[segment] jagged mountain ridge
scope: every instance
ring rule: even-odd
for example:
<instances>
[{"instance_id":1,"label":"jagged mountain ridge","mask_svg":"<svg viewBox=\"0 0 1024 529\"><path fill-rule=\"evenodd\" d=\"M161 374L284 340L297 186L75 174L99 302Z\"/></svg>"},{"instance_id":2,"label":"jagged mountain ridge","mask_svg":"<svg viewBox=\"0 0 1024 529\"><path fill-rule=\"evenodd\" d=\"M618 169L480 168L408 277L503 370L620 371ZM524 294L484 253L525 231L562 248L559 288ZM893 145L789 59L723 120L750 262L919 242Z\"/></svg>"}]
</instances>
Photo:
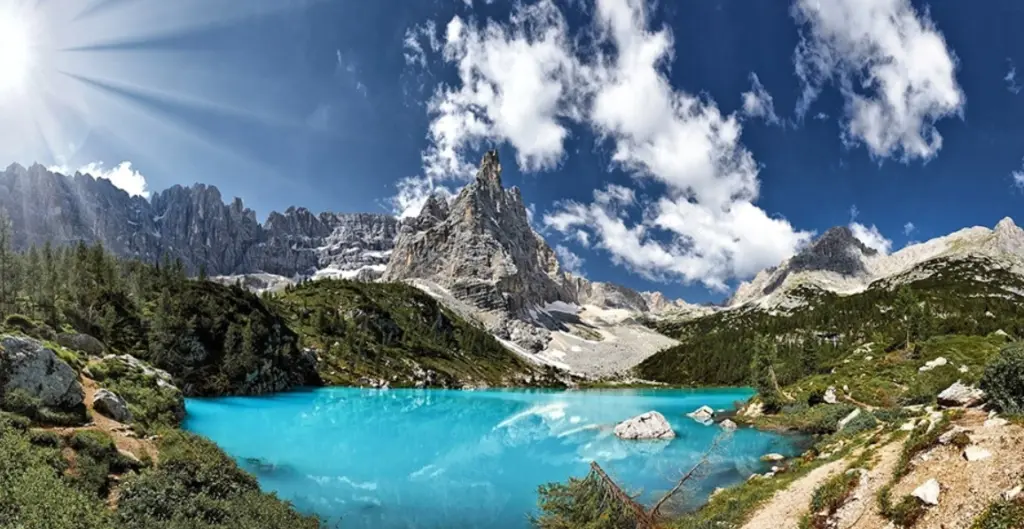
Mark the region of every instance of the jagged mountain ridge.
<instances>
[{"instance_id":1,"label":"jagged mountain ridge","mask_svg":"<svg viewBox=\"0 0 1024 529\"><path fill-rule=\"evenodd\" d=\"M845 227L833 228L805 249L776 267L762 271L750 281L740 285L727 305L731 308L754 305L769 308L798 304L800 300L788 294L801 287L812 287L840 294L852 294L862 291L875 282L885 280L894 285L912 281L934 271L937 267L921 266L936 260L955 260L971 257L987 257L996 265L1005 267L1018 274L1024 275L1024 231L1008 217L1003 219L992 229L981 227L966 228L945 236L908 246L891 254L881 254L866 247Z\"/></svg>"},{"instance_id":2,"label":"jagged mountain ridge","mask_svg":"<svg viewBox=\"0 0 1024 529\"><path fill-rule=\"evenodd\" d=\"M316 215L304 208L290 208L283 213L272 212L264 224L259 223L254 212L236 198L226 205L217 187L200 184L187 187L177 185L155 194L148 200L130 195L106 180L79 173L67 176L52 172L38 164L28 168L13 164L0 174L0 205L12 219L15 249L23 249L49 241L60 246L79 242L101 243L115 254L155 262L165 256L180 259L192 274L204 269L209 276L263 272L286 277L309 276L319 272L323 275L376 277L382 272L398 233L399 221L390 215L362 213L350 214L324 213Z\"/></svg>"}]
</instances>

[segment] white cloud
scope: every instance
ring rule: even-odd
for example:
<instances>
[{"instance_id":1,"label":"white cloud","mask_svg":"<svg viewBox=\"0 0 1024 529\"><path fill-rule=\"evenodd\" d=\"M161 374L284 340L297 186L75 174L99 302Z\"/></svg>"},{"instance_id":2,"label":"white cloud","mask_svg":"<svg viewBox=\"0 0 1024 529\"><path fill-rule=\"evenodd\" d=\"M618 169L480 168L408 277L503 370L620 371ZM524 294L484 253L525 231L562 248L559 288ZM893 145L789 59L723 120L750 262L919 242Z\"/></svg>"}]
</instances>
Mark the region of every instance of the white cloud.
<instances>
[{"instance_id":1,"label":"white cloud","mask_svg":"<svg viewBox=\"0 0 1024 529\"><path fill-rule=\"evenodd\" d=\"M428 106L432 119L428 133L429 146L424 154L426 176L438 179L468 179L473 173L473 167L463 157L464 151L485 142L510 144L516 151L518 165L525 171L547 170L557 166L563 155L565 139L570 135L564 120L575 112L569 95L577 62L570 54L571 46L567 23L552 0L542 0L534 5L516 7L507 26L491 21L481 25L454 16L447 26L443 54L445 61L455 65L458 72L458 83L440 86Z\"/></svg>"},{"instance_id":2,"label":"white cloud","mask_svg":"<svg viewBox=\"0 0 1024 529\"><path fill-rule=\"evenodd\" d=\"M820 121L828 119L828 114L824 112L818 112L813 118Z\"/></svg>"},{"instance_id":3,"label":"white cloud","mask_svg":"<svg viewBox=\"0 0 1024 529\"><path fill-rule=\"evenodd\" d=\"M917 229L914 223L908 221L904 226L904 234L907 236L911 235Z\"/></svg>"},{"instance_id":4,"label":"white cloud","mask_svg":"<svg viewBox=\"0 0 1024 529\"><path fill-rule=\"evenodd\" d=\"M851 222L849 226L854 236L866 246L875 250L884 255L889 254L892 248L892 241L883 236L875 225L867 226L863 224L855 222Z\"/></svg>"},{"instance_id":5,"label":"white cloud","mask_svg":"<svg viewBox=\"0 0 1024 529\"><path fill-rule=\"evenodd\" d=\"M846 101L843 140L849 144L864 144L875 158L897 157L904 161L932 158L942 148L942 137L934 125L942 118L962 114L966 99L955 77L957 60L926 11L919 13L908 0L796 0L792 10L793 16L802 27L801 40L794 54L796 72L805 86L797 107L798 116L805 114L825 83L834 81Z\"/></svg>"},{"instance_id":6,"label":"white cloud","mask_svg":"<svg viewBox=\"0 0 1024 529\"><path fill-rule=\"evenodd\" d=\"M140 196L148 199L150 195L145 177L137 170L132 168L132 162L125 161L109 169L101 162L93 162L74 170L64 166L55 166L47 168L52 172L70 175L77 172L108 180L116 187L123 190L132 196Z\"/></svg>"},{"instance_id":7,"label":"white cloud","mask_svg":"<svg viewBox=\"0 0 1024 529\"><path fill-rule=\"evenodd\" d=\"M1015 65L1012 60L1008 59L1009 69L1003 79L1007 86L1008 91L1014 94L1018 94L1022 88L1016 81L1016 70Z\"/></svg>"},{"instance_id":8,"label":"white cloud","mask_svg":"<svg viewBox=\"0 0 1024 529\"><path fill-rule=\"evenodd\" d=\"M562 268L574 274L578 275L582 274L582 265L586 261L563 245L556 245L554 250Z\"/></svg>"},{"instance_id":9,"label":"white cloud","mask_svg":"<svg viewBox=\"0 0 1024 529\"><path fill-rule=\"evenodd\" d=\"M1011 172L1011 177L1015 186L1016 187L1021 190L1024 190L1024 169L1019 169Z\"/></svg>"},{"instance_id":10,"label":"white cloud","mask_svg":"<svg viewBox=\"0 0 1024 529\"><path fill-rule=\"evenodd\" d=\"M751 91L741 93L743 114L749 117L762 118L769 124L777 125L782 123L775 112L773 98L767 91L755 73L751 73L750 76L752 87Z\"/></svg>"},{"instance_id":11,"label":"white cloud","mask_svg":"<svg viewBox=\"0 0 1024 529\"><path fill-rule=\"evenodd\" d=\"M449 198L455 193L446 186L435 185L432 180L419 177L408 177L399 181L396 185L398 192L390 201L393 210L399 218L406 218L418 216L427 200L432 195L439 195Z\"/></svg>"},{"instance_id":12,"label":"white cloud","mask_svg":"<svg viewBox=\"0 0 1024 529\"><path fill-rule=\"evenodd\" d=\"M404 52L403 54L406 64L426 67L427 63L427 59L426 52L421 41L425 42L429 50L436 52L441 49L441 44L437 36L436 29L436 23L432 20L428 20L422 25L413 27L406 30L403 43L404 45Z\"/></svg>"},{"instance_id":13,"label":"white cloud","mask_svg":"<svg viewBox=\"0 0 1024 529\"><path fill-rule=\"evenodd\" d=\"M849 212L851 222L855 220L859 215L860 214L859 210L855 204L851 206Z\"/></svg>"},{"instance_id":14,"label":"white cloud","mask_svg":"<svg viewBox=\"0 0 1024 529\"><path fill-rule=\"evenodd\" d=\"M748 276L789 256L810 239L810 232L796 230L785 220L772 217L755 205L759 192L759 166L741 141L742 124L738 114L724 115L713 100L673 88L666 72L673 57L673 36L669 28L649 28L645 0L596 0L593 27L578 36L570 35L564 16L552 0L542 0L530 6L518 5L506 24L490 21L483 25L455 17L447 25L443 57L458 68L458 82L439 87L430 105L431 122L421 182L460 182L469 179L476 169L463 157L486 143L510 145L515 151L517 164L525 171L551 170L561 162L570 125L587 128L612 147L611 164L633 175L653 198L641 198L629 187L614 184L595 191L592 203L563 202L543 217L543 224L584 245L605 249L614 261L652 279L696 282L724 291L730 279ZM767 105L771 98L762 88L758 101ZM416 187L406 182L407 197L416 197Z\"/></svg>"}]
</instances>

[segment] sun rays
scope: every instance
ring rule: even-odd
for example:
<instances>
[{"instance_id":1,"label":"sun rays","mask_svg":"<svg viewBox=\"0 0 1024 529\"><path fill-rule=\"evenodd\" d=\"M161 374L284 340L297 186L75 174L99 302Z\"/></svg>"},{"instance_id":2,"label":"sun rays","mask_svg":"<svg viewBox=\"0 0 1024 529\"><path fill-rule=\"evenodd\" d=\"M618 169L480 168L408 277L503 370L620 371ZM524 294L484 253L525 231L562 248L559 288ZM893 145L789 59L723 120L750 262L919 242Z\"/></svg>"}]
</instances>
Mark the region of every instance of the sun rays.
<instances>
[{"instance_id":1,"label":"sun rays","mask_svg":"<svg viewBox=\"0 0 1024 529\"><path fill-rule=\"evenodd\" d=\"M306 6L311 1L265 0L246 2L230 0L93 0L0 0L0 158L3 162L77 164L92 162L105 155L145 160L168 171L185 170L175 158L192 158L197 148L223 166L252 171L268 179L281 172L260 162L259 153L249 153L219 139L215 129L231 119L248 127L280 129L305 126L302 118L284 114L264 95L243 89L268 82L268 72L236 63L231 53L223 54L224 41L203 39L216 31Z\"/></svg>"}]
</instances>

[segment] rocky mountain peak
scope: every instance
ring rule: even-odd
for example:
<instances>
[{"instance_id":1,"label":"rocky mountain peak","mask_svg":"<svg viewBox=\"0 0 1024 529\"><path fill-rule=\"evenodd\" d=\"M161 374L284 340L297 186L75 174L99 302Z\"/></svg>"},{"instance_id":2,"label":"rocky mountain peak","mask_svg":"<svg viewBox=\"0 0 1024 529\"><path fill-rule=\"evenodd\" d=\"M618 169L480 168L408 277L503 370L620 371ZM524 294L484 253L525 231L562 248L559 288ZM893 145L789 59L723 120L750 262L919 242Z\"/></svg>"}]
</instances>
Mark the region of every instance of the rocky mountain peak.
<instances>
[{"instance_id":1,"label":"rocky mountain peak","mask_svg":"<svg viewBox=\"0 0 1024 529\"><path fill-rule=\"evenodd\" d=\"M501 167L497 151L491 150L484 154L477 175L476 180L490 187L498 189L502 189L501 174Z\"/></svg>"},{"instance_id":2,"label":"rocky mountain peak","mask_svg":"<svg viewBox=\"0 0 1024 529\"><path fill-rule=\"evenodd\" d=\"M845 226L832 227L809 246L800 252L789 261L789 271L810 271L815 270L835 272L844 275L856 275L862 273L866 270L862 257L877 255L877 251L868 247L853 235L849 227Z\"/></svg>"},{"instance_id":3,"label":"rocky mountain peak","mask_svg":"<svg viewBox=\"0 0 1024 529\"><path fill-rule=\"evenodd\" d=\"M448 209L437 200L428 201L418 217L410 224L415 228L403 230L382 278L393 281L413 279L427 280L443 287L460 300L477 308L501 316L495 319L503 323L506 317L527 319L532 308L556 301L574 302L575 298L566 283L553 251L530 226L519 190L501 188L501 168L497 153L492 151L484 155L476 180L465 187Z\"/></svg>"}]
</instances>

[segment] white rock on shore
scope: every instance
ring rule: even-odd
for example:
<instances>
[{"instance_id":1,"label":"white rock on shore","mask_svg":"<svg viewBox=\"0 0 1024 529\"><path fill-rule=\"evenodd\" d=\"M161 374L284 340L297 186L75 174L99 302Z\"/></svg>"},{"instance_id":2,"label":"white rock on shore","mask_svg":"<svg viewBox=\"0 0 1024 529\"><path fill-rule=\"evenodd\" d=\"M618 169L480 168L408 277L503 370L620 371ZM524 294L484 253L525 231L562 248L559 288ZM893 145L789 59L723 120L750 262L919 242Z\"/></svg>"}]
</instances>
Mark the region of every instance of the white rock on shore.
<instances>
[{"instance_id":1,"label":"white rock on shore","mask_svg":"<svg viewBox=\"0 0 1024 529\"><path fill-rule=\"evenodd\" d=\"M622 439L636 440L651 439L673 439L675 434L670 425L663 415L656 411L651 411L625 421L616 426L614 430L615 435Z\"/></svg>"},{"instance_id":2,"label":"white rock on shore","mask_svg":"<svg viewBox=\"0 0 1024 529\"><path fill-rule=\"evenodd\" d=\"M927 481L915 489L912 493L913 496L918 498L924 503L928 505L938 505L941 488L939 482L933 478Z\"/></svg>"},{"instance_id":3,"label":"white rock on shore","mask_svg":"<svg viewBox=\"0 0 1024 529\"><path fill-rule=\"evenodd\" d=\"M729 419L724 419L719 425L723 430L728 431L733 431L737 429L737 425Z\"/></svg>"}]
</instances>

